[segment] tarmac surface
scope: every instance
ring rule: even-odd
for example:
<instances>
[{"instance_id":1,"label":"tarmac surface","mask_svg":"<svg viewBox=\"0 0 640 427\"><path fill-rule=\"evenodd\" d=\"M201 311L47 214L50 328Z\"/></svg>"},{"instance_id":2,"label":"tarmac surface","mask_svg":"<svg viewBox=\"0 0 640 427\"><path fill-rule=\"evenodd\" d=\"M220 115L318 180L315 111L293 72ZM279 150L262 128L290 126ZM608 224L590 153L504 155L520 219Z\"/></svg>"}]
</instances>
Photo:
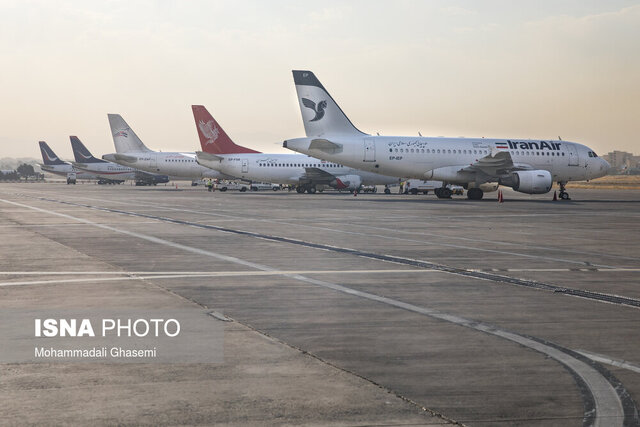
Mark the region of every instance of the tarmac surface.
<instances>
[{"instance_id":1,"label":"tarmac surface","mask_svg":"<svg viewBox=\"0 0 640 427\"><path fill-rule=\"evenodd\" d=\"M333 192L311 195L285 192L213 193L185 184L151 187L43 184L0 184L0 307L7 309L59 308L210 309L222 314L202 321L224 323L224 362L207 364L19 363L0 364L0 412L4 423L292 425L441 425L455 422L472 426L505 425L639 425L636 403L640 397L640 191L570 190L572 201L551 201L552 194L531 196L505 191L505 203L497 203L494 192L481 201L435 199L433 195L362 194L355 197Z\"/></svg>"}]
</instances>

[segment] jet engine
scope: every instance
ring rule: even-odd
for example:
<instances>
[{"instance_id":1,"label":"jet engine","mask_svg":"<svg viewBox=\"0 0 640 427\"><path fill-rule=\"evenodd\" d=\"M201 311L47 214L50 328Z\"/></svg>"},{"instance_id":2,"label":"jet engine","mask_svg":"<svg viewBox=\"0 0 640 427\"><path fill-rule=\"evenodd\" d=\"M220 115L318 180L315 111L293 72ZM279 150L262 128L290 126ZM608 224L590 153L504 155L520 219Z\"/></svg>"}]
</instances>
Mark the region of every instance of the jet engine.
<instances>
[{"instance_id":1,"label":"jet engine","mask_svg":"<svg viewBox=\"0 0 640 427\"><path fill-rule=\"evenodd\" d=\"M334 188L339 189L357 190L361 186L362 180L360 176L356 175L346 175L342 176L339 176L329 184Z\"/></svg>"},{"instance_id":2,"label":"jet engine","mask_svg":"<svg viewBox=\"0 0 640 427\"><path fill-rule=\"evenodd\" d=\"M519 171L511 173L508 177L500 179L500 184L511 187L516 191L528 194L541 194L549 192L552 187L553 181L550 171L544 170L533 170L531 171Z\"/></svg>"}]
</instances>

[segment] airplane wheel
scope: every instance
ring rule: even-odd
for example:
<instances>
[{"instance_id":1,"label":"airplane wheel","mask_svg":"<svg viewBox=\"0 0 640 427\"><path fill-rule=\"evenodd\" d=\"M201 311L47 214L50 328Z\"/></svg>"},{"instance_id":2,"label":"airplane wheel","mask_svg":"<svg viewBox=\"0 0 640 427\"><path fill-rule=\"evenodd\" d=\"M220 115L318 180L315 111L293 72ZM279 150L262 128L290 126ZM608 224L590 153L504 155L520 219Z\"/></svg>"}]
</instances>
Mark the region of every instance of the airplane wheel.
<instances>
[{"instance_id":1,"label":"airplane wheel","mask_svg":"<svg viewBox=\"0 0 640 427\"><path fill-rule=\"evenodd\" d=\"M296 187L296 192L300 194L304 193L305 192L305 188L300 186Z\"/></svg>"},{"instance_id":2,"label":"airplane wheel","mask_svg":"<svg viewBox=\"0 0 640 427\"><path fill-rule=\"evenodd\" d=\"M384 193L387 194L391 194L391 190L389 188L385 188Z\"/></svg>"},{"instance_id":3,"label":"airplane wheel","mask_svg":"<svg viewBox=\"0 0 640 427\"><path fill-rule=\"evenodd\" d=\"M452 192L451 190L445 187L441 187L443 188L436 188L434 191L437 197L442 199L451 198Z\"/></svg>"},{"instance_id":4,"label":"airplane wheel","mask_svg":"<svg viewBox=\"0 0 640 427\"><path fill-rule=\"evenodd\" d=\"M308 194L315 194L317 190L315 186L313 185L311 185L307 190Z\"/></svg>"},{"instance_id":5,"label":"airplane wheel","mask_svg":"<svg viewBox=\"0 0 640 427\"><path fill-rule=\"evenodd\" d=\"M564 200L570 200L569 194L566 192L561 192L560 194L560 198Z\"/></svg>"}]
</instances>

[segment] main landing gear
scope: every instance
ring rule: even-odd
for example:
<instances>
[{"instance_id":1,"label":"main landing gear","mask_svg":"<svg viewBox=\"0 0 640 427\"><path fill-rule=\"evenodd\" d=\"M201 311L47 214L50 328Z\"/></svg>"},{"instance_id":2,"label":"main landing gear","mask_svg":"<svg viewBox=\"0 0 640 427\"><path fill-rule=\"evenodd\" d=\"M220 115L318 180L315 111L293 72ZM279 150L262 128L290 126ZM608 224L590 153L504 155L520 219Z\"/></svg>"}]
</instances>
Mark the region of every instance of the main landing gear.
<instances>
[{"instance_id":1,"label":"main landing gear","mask_svg":"<svg viewBox=\"0 0 640 427\"><path fill-rule=\"evenodd\" d=\"M565 200L570 200L569 194L567 193L565 188L566 182L558 182L560 189L559 195L560 199Z\"/></svg>"},{"instance_id":2,"label":"main landing gear","mask_svg":"<svg viewBox=\"0 0 640 427\"><path fill-rule=\"evenodd\" d=\"M483 190L479 188L471 188L467 190L467 195L468 199L473 200L481 200L483 197Z\"/></svg>"},{"instance_id":3,"label":"main landing gear","mask_svg":"<svg viewBox=\"0 0 640 427\"><path fill-rule=\"evenodd\" d=\"M442 187L438 188L435 188L434 192L437 197L437 198L444 199L450 199L453 193L452 190L446 187Z\"/></svg>"},{"instance_id":4,"label":"main landing gear","mask_svg":"<svg viewBox=\"0 0 640 427\"><path fill-rule=\"evenodd\" d=\"M315 194L317 190L316 186L312 184L307 184L305 185L301 185L296 187L296 191L301 194L306 192L309 194Z\"/></svg>"}]
</instances>

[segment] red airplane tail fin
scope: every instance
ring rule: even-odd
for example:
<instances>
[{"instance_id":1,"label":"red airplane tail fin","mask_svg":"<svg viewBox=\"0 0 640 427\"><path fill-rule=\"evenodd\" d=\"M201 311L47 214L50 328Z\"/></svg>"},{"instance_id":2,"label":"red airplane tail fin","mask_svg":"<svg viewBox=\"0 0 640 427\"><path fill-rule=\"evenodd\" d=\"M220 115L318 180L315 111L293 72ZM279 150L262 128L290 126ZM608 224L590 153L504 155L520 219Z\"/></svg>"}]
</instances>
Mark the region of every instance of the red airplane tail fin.
<instances>
[{"instance_id":1,"label":"red airplane tail fin","mask_svg":"<svg viewBox=\"0 0 640 427\"><path fill-rule=\"evenodd\" d=\"M193 114L201 144L202 150L207 153L214 154L258 153L260 152L244 147L240 146L234 143L207 110L204 106L198 105L192 105Z\"/></svg>"}]
</instances>

